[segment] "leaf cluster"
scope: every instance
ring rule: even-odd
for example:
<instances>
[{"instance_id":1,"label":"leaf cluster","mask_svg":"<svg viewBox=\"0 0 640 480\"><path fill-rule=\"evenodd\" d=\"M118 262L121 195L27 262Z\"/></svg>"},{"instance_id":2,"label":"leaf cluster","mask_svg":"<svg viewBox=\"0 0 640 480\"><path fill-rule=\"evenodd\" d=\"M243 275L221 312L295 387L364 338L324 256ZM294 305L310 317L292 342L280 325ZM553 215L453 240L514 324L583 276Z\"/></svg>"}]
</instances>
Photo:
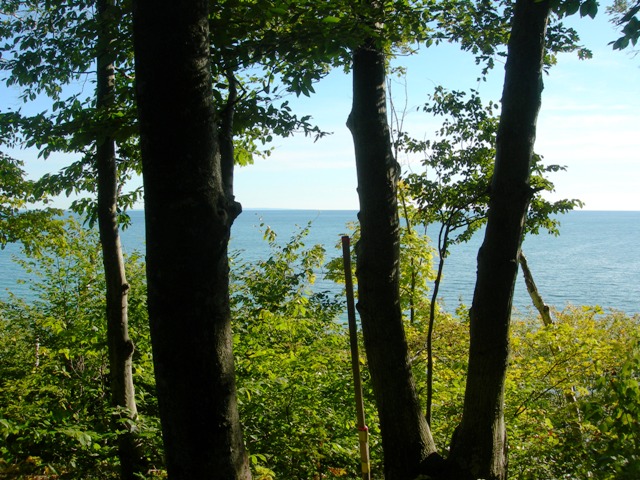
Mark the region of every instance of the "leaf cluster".
<instances>
[{"instance_id":1,"label":"leaf cluster","mask_svg":"<svg viewBox=\"0 0 640 480\"><path fill-rule=\"evenodd\" d=\"M48 199L39 193L34 182L25 178L23 163L6 155L0 151L0 249L4 249L8 243L20 242L29 253L37 253L39 245L39 241L43 236L60 234L60 223L54 218L61 212L46 206ZM33 208L40 203L41 208Z\"/></svg>"},{"instance_id":2,"label":"leaf cluster","mask_svg":"<svg viewBox=\"0 0 640 480\"><path fill-rule=\"evenodd\" d=\"M101 251L95 233L84 229L74 220L68 220L64 234L48 238L40 247L40 255L34 258L26 257L20 262L30 278L32 296L29 300L12 297L0 303L0 451L2 461L0 472L7 475L42 474L60 475L69 478L118 478L116 435L119 427L113 423L120 415L111 406L109 390L109 373L104 296L104 278L101 266ZM139 259L134 256L126 262L131 275L131 299L130 318L132 337L138 344L134 360L138 406L142 418L138 426L151 464L158 464L160 446L144 292L143 273Z\"/></svg>"},{"instance_id":3,"label":"leaf cluster","mask_svg":"<svg viewBox=\"0 0 640 480\"><path fill-rule=\"evenodd\" d=\"M116 1L109 8L108 15L98 16L95 10L95 1L37 1L2 2L2 26L0 30L3 58L0 69L6 84L20 87L20 97L25 103L46 98L49 102L49 109L34 113L24 114L21 109L0 115L0 128L10 129L11 135L4 140L15 146L37 149L39 156L45 159L55 152L81 156L59 172L46 175L37 185L38 192L51 194L94 193L96 189L94 168L95 142L112 137L118 145L120 185L140 170L136 133L135 108L133 101L133 59L130 2ZM107 54L117 67L113 105L105 109L97 105L94 93L96 57ZM80 214L89 213L95 217L95 200L82 198L72 203L72 210ZM132 191L120 202L123 210L138 200L140 191ZM100 39L100 32L109 31L114 42L106 47ZM93 87L87 92L87 86Z\"/></svg>"},{"instance_id":4,"label":"leaf cluster","mask_svg":"<svg viewBox=\"0 0 640 480\"><path fill-rule=\"evenodd\" d=\"M551 8L558 16L563 17L570 16L579 13L581 17L589 16L594 19L598 11L599 4L598 0L549 0L549 4ZM535 0L541 3L542 0Z\"/></svg>"},{"instance_id":5,"label":"leaf cluster","mask_svg":"<svg viewBox=\"0 0 640 480\"><path fill-rule=\"evenodd\" d=\"M417 203L420 221L426 225L435 224L439 227L438 243L441 256L446 256L449 245L466 241L484 224L495 153L495 135L497 131L497 120L493 112L497 108L495 104L483 105L477 93L473 91L467 100L465 92L449 92L439 86L431 97L431 103L422 107L423 112L444 117L442 125L436 134L436 139L421 141L412 138L402 132L398 132L398 149L413 155L423 155L422 164L426 171L421 174L413 173L406 176L407 195Z\"/></svg>"},{"instance_id":6,"label":"leaf cluster","mask_svg":"<svg viewBox=\"0 0 640 480\"><path fill-rule=\"evenodd\" d=\"M612 14L614 24L621 28L622 35L616 40L610 43L614 49L622 50L626 48L630 45L635 46L640 38L640 19L637 17L640 12L640 1L630 2L626 0L615 0L612 6L608 8L608 13Z\"/></svg>"},{"instance_id":7,"label":"leaf cluster","mask_svg":"<svg viewBox=\"0 0 640 480\"><path fill-rule=\"evenodd\" d=\"M423 224L435 224L439 226L438 244L441 256L446 256L449 245L467 241L486 221L495 154L495 146L498 123L498 118L495 113L498 107L494 102L484 105L476 91L472 90L468 97L466 92L456 91L450 92L441 87L437 87L429 103L422 107L423 112L442 117L444 121L432 140L417 140L402 132L397 133L397 148L412 155L421 155L424 172L408 174L404 180L410 198L416 203ZM526 226L526 232L537 234L542 227L554 234L558 234L558 221L556 215L582 205L581 201L567 199L551 202L545 199L540 193L554 191L554 186L546 174L564 170L563 166L543 164L542 157L536 154L532 159L530 184L535 193L531 201Z\"/></svg>"}]
</instances>

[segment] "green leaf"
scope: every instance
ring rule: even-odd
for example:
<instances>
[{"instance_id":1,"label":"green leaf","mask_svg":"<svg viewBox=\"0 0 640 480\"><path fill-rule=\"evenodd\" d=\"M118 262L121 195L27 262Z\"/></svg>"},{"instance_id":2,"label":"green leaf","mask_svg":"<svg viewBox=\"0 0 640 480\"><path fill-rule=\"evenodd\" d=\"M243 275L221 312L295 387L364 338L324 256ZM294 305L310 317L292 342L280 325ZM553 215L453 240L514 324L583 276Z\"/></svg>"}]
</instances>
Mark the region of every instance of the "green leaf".
<instances>
[{"instance_id":1,"label":"green leaf","mask_svg":"<svg viewBox=\"0 0 640 480\"><path fill-rule=\"evenodd\" d=\"M568 16L575 14L581 7L580 0L568 0L566 1L565 10L565 14Z\"/></svg>"},{"instance_id":2,"label":"green leaf","mask_svg":"<svg viewBox=\"0 0 640 480\"><path fill-rule=\"evenodd\" d=\"M597 1L593 0L586 0L580 7L580 16L583 17L588 16L594 19L598 11L598 6Z\"/></svg>"}]
</instances>

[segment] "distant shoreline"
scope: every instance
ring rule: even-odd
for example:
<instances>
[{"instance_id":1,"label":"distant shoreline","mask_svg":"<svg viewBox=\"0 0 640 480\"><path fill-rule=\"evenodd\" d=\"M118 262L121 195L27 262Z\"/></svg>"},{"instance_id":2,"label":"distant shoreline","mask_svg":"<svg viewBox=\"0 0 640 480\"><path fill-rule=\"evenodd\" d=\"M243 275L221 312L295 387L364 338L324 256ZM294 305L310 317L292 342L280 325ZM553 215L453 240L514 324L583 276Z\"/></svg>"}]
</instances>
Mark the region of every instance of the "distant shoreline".
<instances>
[{"instance_id":1,"label":"distant shoreline","mask_svg":"<svg viewBox=\"0 0 640 480\"><path fill-rule=\"evenodd\" d=\"M308 211L317 212L355 212L359 211L359 208L351 209L334 209L312 208L289 208L267 207L243 207L243 212L256 211L280 211L303 212L310 212ZM640 210L618 210L579 209L575 210L572 210L566 213L640 213ZM133 209L129 209L129 211L136 212L144 212L144 209L138 208Z\"/></svg>"}]
</instances>

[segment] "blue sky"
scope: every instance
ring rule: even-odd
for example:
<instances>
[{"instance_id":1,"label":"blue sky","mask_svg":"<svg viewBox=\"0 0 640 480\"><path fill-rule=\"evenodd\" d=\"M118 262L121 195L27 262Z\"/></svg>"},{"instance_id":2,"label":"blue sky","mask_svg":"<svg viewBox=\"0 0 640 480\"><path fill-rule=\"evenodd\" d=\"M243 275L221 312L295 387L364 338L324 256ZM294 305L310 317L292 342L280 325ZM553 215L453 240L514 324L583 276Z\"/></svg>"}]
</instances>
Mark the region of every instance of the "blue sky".
<instances>
[{"instance_id":1,"label":"blue sky","mask_svg":"<svg viewBox=\"0 0 640 480\"><path fill-rule=\"evenodd\" d=\"M563 54L544 80L545 85L538 125L536 149L548 163L566 165L568 169L552 176L557 192L549 198L580 198L588 210L640 210L640 56L636 57L630 52L613 51L607 43L618 37L603 10L596 19L571 19L571 24L578 30L585 45L593 51L594 59L582 61L574 54ZM236 195L245 207L358 209L352 140L345 124L351 105L351 78L341 72L333 72L316 87L316 95L312 99L302 98L292 103L301 111L311 114L322 128L335 133L315 143L311 139L299 138L275 141L276 151L268 158L236 172ZM431 136L438 124L413 108L423 104L436 85L443 85L450 89L476 88L486 101L500 99L504 74L503 65L497 65L486 83L477 84L478 70L471 56L460 52L454 44L423 49L414 57L398 59L395 64L407 65L407 102L409 113L405 120L405 127L419 138ZM398 107L405 103L405 86L394 81L391 91ZM421 169L414 159L399 158L404 171Z\"/></svg>"},{"instance_id":2,"label":"blue sky","mask_svg":"<svg viewBox=\"0 0 640 480\"><path fill-rule=\"evenodd\" d=\"M593 51L595 58L585 61L578 60L575 54L563 54L546 77L538 126L536 151L544 156L545 162L568 166L567 172L560 172L551 177L557 187L553 198L580 198L588 210L640 210L640 58L629 51L613 51L608 44L617 35L602 7L596 20L575 18L567 22L577 29L585 45ZM321 128L334 133L316 142L302 136L286 139L274 139L272 156L237 170L234 189L237 199L247 208L344 209L358 209L352 139L345 123L351 107L351 80L349 75L335 70L316 86L316 94L311 97L291 98L291 106L301 115L310 114ZM442 85L450 89L477 89L485 101L499 101L504 73L503 65L498 64L485 83L477 84L478 70L471 56L460 52L454 44L422 49L417 55L397 59L394 64L407 66L406 87L394 79L391 91L396 105L408 104L405 128L418 138L430 138L438 125L424 114L414 110L423 104L436 85ZM24 159L27 171L34 177L46 171L55 170L65 165L68 159L60 156L44 161L35 159L35 152L12 152L13 156ZM16 108L15 91L4 88L0 92L0 109ZM420 171L417 159L399 158L403 170ZM70 201L63 197L57 204L63 208Z\"/></svg>"}]
</instances>

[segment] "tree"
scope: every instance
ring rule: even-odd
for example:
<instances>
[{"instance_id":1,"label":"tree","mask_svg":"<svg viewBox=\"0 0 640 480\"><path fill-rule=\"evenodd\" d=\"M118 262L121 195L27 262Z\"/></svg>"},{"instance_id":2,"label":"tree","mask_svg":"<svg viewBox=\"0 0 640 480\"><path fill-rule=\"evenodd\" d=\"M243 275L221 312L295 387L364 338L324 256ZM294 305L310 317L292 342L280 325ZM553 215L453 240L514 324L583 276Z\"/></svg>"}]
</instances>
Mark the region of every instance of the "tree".
<instances>
[{"instance_id":1,"label":"tree","mask_svg":"<svg viewBox=\"0 0 640 480\"><path fill-rule=\"evenodd\" d=\"M416 141L403 132L398 132L398 148L409 153L419 153L426 156L421 162L427 170L420 174L411 174L406 177L407 190L418 206L417 213L418 221L426 225L439 225L437 236L437 247L439 260L430 303L428 332L426 341L427 365L426 419L431 425L433 393L433 339L438 295L443 275L445 260L449 252L450 245L466 241L484 224L488 186L493 168L493 140L497 123L492 116L493 104L484 107L475 91L467 102L462 92L447 92L439 86L431 98L431 103L424 106L424 112L446 116L438 135L440 139L432 141Z\"/></svg>"},{"instance_id":2,"label":"tree","mask_svg":"<svg viewBox=\"0 0 640 480\"><path fill-rule=\"evenodd\" d=\"M504 419L504 386L509 350L509 327L513 293L518 267L518 258L524 231L526 213L533 193L529 180L536 132L536 121L541 102L542 80L546 28L551 6L548 1L517 0L515 7L511 35L509 41L500 122L497 135L495 168L491 185L488 215L484 241L478 256L478 273L470 315L470 332L469 366L462 421L452 440L450 459L475 478L504 479L507 475L507 443Z\"/></svg>"},{"instance_id":3,"label":"tree","mask_svg":"<svg viewBox=\"0 0 640 480\"><path fill-rule=\"evenodd\" d=\"M418 206L415 215L418 222L427 225L436 226L439 261L430 304L429 325L426 347L428 353L426 410L429 423L431 417L433 366L431 351L438 294L443 275L444 265L451 246L467 241L486 223L490 185L494 167L496 136L499 120L493 113L497 106L493 101L484 106L477 92L472 91L468 99L465 92L450 92L439 86L422 109L426 112L445 117L433 140L419 141L402 132L397 133L398 149L407 153L425 155L421 162L424 172L408 174L404 179L410 199ZM559 220L554 217L583 204L577 199L566 199L550 202L543 197L543 193L554 192L554 184L546 177L549 173L566 169L558 165L544 165L542 157L534 153L531 165L531 183L534 193L527 213L525 232L537 234L542 227L555 236L559 234Z\"/></svg>"},{"instance_id":4,"label":"tree","mask_svg":"<svg viewBox=\"0 0 640 480\"><path fill-rule=\"evenodd\" d=\"M354 139L360 206L359 216L361 237L357 245L358 308L362 320L364 340L378 409L385 461L385 477L391 479L413 479L421 472L433 475L442 474L442 459L437 453L426 418L422 413L413 380L400 307L399 282L399 227L397 189L399 167L393 155L390 134L386 116L386 61L384 47L391 40L380 35L385 4L367 1L368 11L364 29L369 35L355 50L353 56L353 105L348 124ZM472 34L466 40L467 47L474 50L479 38ZM468 12L463 8L456 15L465 16ZM443 32L452 27L444 25ZM452 39L456 35L449 30Z\"/></svg>"},{"instance_id":5,"label":"tree","mask_svg":"<svg viewBox=\"0 0 640 480\"><path fill-rule=\"evenodd\" d=\"M472 306L472 319L476 314L476 321L472 321L472 339L468 385L475 381L476 392L468 386L462 424L458 430L462 435L462 440L470 440L460 448L463 443L458 435L454 436L449 462L441 463L434 452L430 457L434 462L425 462L418 470L424 474L445 478L476 478L481 475L490 478L503 478L506 474L506 458L504 430L504 420L502 410L502 393L508 348L508 328L513 284L509 290L509 282L515 281L515 276L509 281L508 276L517 272L518 251L524 229L526 214L529 206L534 204L531 199L535 191L549 188L550 184L546 179L531 181L529 170L540 158L534 157L532 148L526 155L518 157L519 167L515 167L515 174L506 169L507 182L504 182L505 171L504 166L500 174L494 173L490 195L489 212L495 212L497 206L499 214L489 213L489 219L494 214L493 227L486 232L497 233L487 245L493 244L495 258L490 254L483 261L483 267L479 272L479 276L475 299L482 298ZM477 8L464 6L452 5L451 9L443 8L438 19L438 26L442 30L427 38L431 41L440 41L445 38L459 41L463 49L471 51L476 55L477 63L484 63L483 76L493 65L493 57L500 54L500 39L504 38L501 20L513 17L510 39L507 56L508 64L516 62L526 64L527 60L539 63L538 74L542 73L543 59L552 64L554 52L569 51L576 50L577 36L573 30L564 28L560 22L553 24L547 32L547 23L551 5L546 3L546 13L542 22L536 22L534 17L530 20L531 26L541 24L543 28L532 35L534 44L536 37L542 48L537 56L528 51L512 53L513 45L517 45L516 39L523 34L518 30L522 28L521 12L515 12L510 3L506 2L495 5L491 2L478 2ZM492 168L471 165L472 178L475 186L468 191L467 205L471 204L472 216L484 209L481 205L482 197L486 195L487 174ZM490 298L492 288L486 288L492 279L498 280L499 276L493 271L488 275L483 269L491 269L495 259L500 259L500 241L515 242L516 250L511 258L511 264L498 266L504 275L502 279L506 289L494 288L500 295ZM445 202L445 235L449 233L446 226L475 224L474 220L466 217L465 207L457 203L455 194ZM498 130L498 150L506 148L504 143L505 131L522 129L522 124L532 128L531 149L535 135L535 122L521 122L515 126L510 126L510 122L519 120L513 115L509 116L503 114L503 122ZM572 0L556 6L559 15L575 13L578 9L584 15L594 16L598 6L591 0L583 2L578 1L578 7L574 9L576 2ZM554 224L547 216L555 207L542 202L533 209L532 223L534 232L541 225L546 228ZM526 175L524 180L526 194L519 203L510 202L510 181L521 172L523 164ZM379 208L382 201L364 197L362 190L362 178L359 168L358 183L361 208L366 201L369 206L378 205L377 212L385 212L379 216L391 219L388 224L379 230L383 233L385 228L393 229L393 216L387 216L391 209ZM504 328L489 328L477 333L479 329L477 319L487 314L489 324L493 321ZM393 190L380 182L377 186L379 197L386 199L390 197ZM398 370L402 369L402 358L387 356L386 360ZM401 337L389 337L389 343L393 343L397 352L404 349ZM496 363L492 365L483 365L481 360L485 352L496 353L491 359ZM545 57L543 47L547 33L552 54ZM503 220L514 220L518 225L518 213L521 218L521 231ZM513 87L506 82L504 101L514 102L513 96L508 100L507 90ZM584 49L579 49L578 53L581 58L587 58L590 53ZM556 207L561 210L570 208L571 202L564 202ZM504 162L504 155L497 151L496 164ZM371 273L384 278L384 274L389 274L392 270L386 272L376 271ZM362 281L361 277L370 274L367 270L358 276L359 285ZM479 148L486 156L486 146L480 142ZM365 318L363 313L363 329L366 343L366 331ZM538 106L534 112L533 121L538 112L540 92L538 92ZM389 314L386 322L391 323L396 320ZM378 100L376 105L379 110L385 102ZM497 311L505 316L499 318L492 314ZM496 310L492 311L491 300L495 300ZM523 8L520 2L516 2L516 10ZM456 174L447 173L450 182ZM481 255L487 256L487 248L483 248ZM516 269L510 273L507 268L514 265ZM404 407L411 411L411 403L406 403ZM473 438L472 431L483 433ZM518 187L515 182L511 182L517 194ZM392 172L386 175L394 183ZM540 172L546 172L548 167L540 167ZM506 188L505 192L496 194L502 187ZM484 25L492 27L487 31L483 30ZM519 59L509 61L514 54ZM541 78L535 77L541 88ZM378 293L382 295L385 289L381 288ZM356 157L358 157L358 147L356 143ZM370 111L369 116L375 116L374 112ZM442 244L446 246L446 235ZM382 427L383 443L385 432ZM356 102L356 96L354 92L354 107ZM496 229L496 223L503 226ZM364 239L364 225L361 233ZM552 171L560 168L553 166ZM463 238L468 229L460 236ZM383 150L379 144L377 150ZM453 164L458 162L454 157ZM356 69L354 60L354 75Z\"/></svg>"},{"instance_id":6,"label":"tree","mask_svg":"<svg viewBox=\"0 0 640 480\"><path fill-rule=\"evenodd\" d=\"M121 410L116 428L119 432L119 453L121 464L121 475L123 480L132 480L146 471L141 452L137 443L135 423L138 417L132 371L134 345L129 336L128 319L128 294L130 286L127 281L119 231L118 204L119 180L116 153L116 142L108 127L111 122L105 121L105 126L96 136L95 159L97 175L97 212L106 284L107 341L109 349L112 405ZM114 32L117 20L114 0L97 0L96 8L98 25L96 105L99 117L108 119L116 107L115 88L115 55L116 36Z\"/></svg>"},{"instance_id":7,"label":"tree","mask_svg":"<svg viewBox=\"0 0 640 480\"><path fill-rule=\"evenodd\" d=\"M227 247L232 223L240 206L227 196L230 186L225 184L218 148L209 54L209 1L195 0L176 9L174 2L141 0L134 3L134 35L137 95L143 165L147 254L148 304L156 379L168 475L175 479L211 478L230 479L248 479L250 474L238 417L230 319Z\"/></svg>"},{"instance_id":8,"label":"tree","mask_svg":"<svg viewBox=\"0 0 640 480\"><path fill-rule=\"evenodd\" d=\"M357 256L356 269L358 281L358 309L361 318L366 351L379 417L385 461L385 478L390 480L414 478L418 473L420 464L435 456L435 446L414 387L400 308L399 275L399 228L397 190L399 167L392 153L386 109L386 58L381 46L376 39L369 37L353 52L353 105L347 124L353 135L358 182L360 237L356 247ZM372 2L372 11L376 12L376 4Z\"/></svg>"},{"instance_id":9,"label":"tree","mask_svg":"<svg viewBox=\"0 0 640 480\"><path fill-rule=\"evenodd\" d=\"M415 390L410 372L406 373L406 342L395 292L397 249L398 214L396 205L398 168L389 145L387 120L381 118L386 106L384 85L377 83L385 74L385 54L389 54L391 45L402 45L403 40L425 41L427 45L445 40L460 42L461 48L475 54L477 63L483 64L483 76L493 65L495 56L501 54L502 40L508 36L506 22L513 14L512 2L442 2L438 4L403 4L383 2L363 2L359 28L369 37L355 49L353 61L354 85L354 104L348 125L354 137L360 204L361 239L356 248L360 306L364 336L378 408L393 410L391 396L398 400L395 409L404 411L401 415L414 415L414 426L408 428L402 421L393 421L393 425L402 425L404 434L385 426L384 413L379 411L383 440L387 474L406 478L418 471L432 475L440 474L459 479L463 472L454 472L460 465L454 462L446 465L452 472L440 471L441 465L428 432L422 436L422 415L415 410ZM577 37L574 31L557 24L549 31L555 51L574 50ZM377 375L384 369L393 373L387 381L376 380ZM426 28L423 21L428 18L437 28L434 32ZM394 473L396 458L402 458L402 466ZM472 196L481 197L485 192L471 191ZM416 461L421 455L434 461ZM410 19L420 18L418 27ZM409 446L410 438L419 443ZM379 335L377 344L371 340ZM378 364L373 360L379 355ZM409 459L417 451L421 452Z\"/></svg>"},{"instance_id":10,"label":"tree","mask_svg":"<svg viewBox=\"0 0 640 480\"><path fill-rule=\"evenodd\" d=\"M110 356L111 393L113 406L122 411L114 427L118 431L123 479L130 479L145 470L136 445L135 423L137 412L132 375L132 358L134 347L128 332L128 289L119 234L120 204L130 204L138 197L136 192L125 202L120 197L133 155L127 148L132 134L123 111L132 102L124 100L132 82L122 74L117 87L115 72L117 62L124 72L132 63L127 58L127 43L119 43L128 24L121 8L114 0L98 0L94 2L76 2L64 5L52 5L45 2L17 2L12 20L6 22L2 35L10 40L7 46L13 48L11 60L4 67L9 73L8 82L22 86L24 99L32 99L43 93L53 101L53 113L41 112L30 117L19 114L7 115L6 119L16 125L13 140L40 147L45 157L52 151L83 153L81 158L59 173L46 176L38 182L39 190L54 194L83 190L98 194L96 199L75 200L71 208L79 214L88 213L90 223L98 219L105 269L107 306L106 310L107 334ZM63 90L82 77L94 77L90 71L94 60L97 64L95 96L79 101L77 91L67 97ZM128 160L118 159L117 153Z\"/></svg>"},{"instance_id":11,"label":"tree","mask_svg":"<svg viewBox=\"0 0 640 480\"><path fill-rule=\"evenodd\" d=\"M109 2L98 5L98 19L91 15L91 4L80 1L72 5L29 4L11 2L2 12L11 20L2 25L2 35L9 40L7 48L15 48L2 67L10 72L9 83L22 85L24 99L32 99L43 92L54 100L53 114L43 113L30 117L14 114L28 146L37 146L45 157L52 151L80 151L86 155L57 174L48 175L40 183L42 188L55 193L85 190L98 193L97 206L94 199L80 199L72 204L73 210L90 213L90 223L97 218L102 231L105 267L112 280L107 282L109 302L108 308L114 377L114 400L120 398L130 420L136 417L132 383L127 373L133 346L126 331L126 302L127 284L122 265L118 233L118 217L121 210L136 200L138 191L122 199L122 184L132 170L138 169L137 142L134 133L133 103L127 86L131 86L129 41L125 33L129 25L128 4ZM312 81L327 73L323 61L335 57L337 41L315 42L318 35L326 35L329 23L310 15L310 10L301 7L295 14L305 13L301 21L273 2L246 2L247 16L239 16L224 1L211 10L208 21L224 33L208 39L217 85L211 92L217 103L220 119L217 129L218 141L216 145L221 157L222 183L230 217L228 227L240 210L239 204L233 202L233 162L249 163L257 150L255 144L269 142L273 133L288 136L298 128L309 134L324 135L309 123L309 117L298 118L284 102L279 110L271 104L281 98L272 84L276 74L281 75L288 90L309 95ZM63 100L62 86L89 74L89 65L98 50L97 106L89 100L79 101L77 92ZM249 75L245 83L240 79L241 71L263 61L269 74L264 77ZM314 20L314 33L299 39L297 34L310 19ZM124 446L132 431L122 436L123 451L133 452L133 443ZM119 152L126 159L116 158L115 140L119 140ZM241 149L234 149L238 132L245 135L238 143ZM114 66L119 66L117 78L124 81L114 83ZM78 50L69 48L81 37ZM264 40L258 32L269 32ZM123 466L135 463L123 459ZM255 17L262 20L256 29ZM308 56L312 45L316 54ZM300 63L312 68L296 68ZM94 182L94 173L98 173L98 183ZM223 100L224 88L229 92ZM283 41L282 36L294 41Z\"/></svg>"}]
</instances>

